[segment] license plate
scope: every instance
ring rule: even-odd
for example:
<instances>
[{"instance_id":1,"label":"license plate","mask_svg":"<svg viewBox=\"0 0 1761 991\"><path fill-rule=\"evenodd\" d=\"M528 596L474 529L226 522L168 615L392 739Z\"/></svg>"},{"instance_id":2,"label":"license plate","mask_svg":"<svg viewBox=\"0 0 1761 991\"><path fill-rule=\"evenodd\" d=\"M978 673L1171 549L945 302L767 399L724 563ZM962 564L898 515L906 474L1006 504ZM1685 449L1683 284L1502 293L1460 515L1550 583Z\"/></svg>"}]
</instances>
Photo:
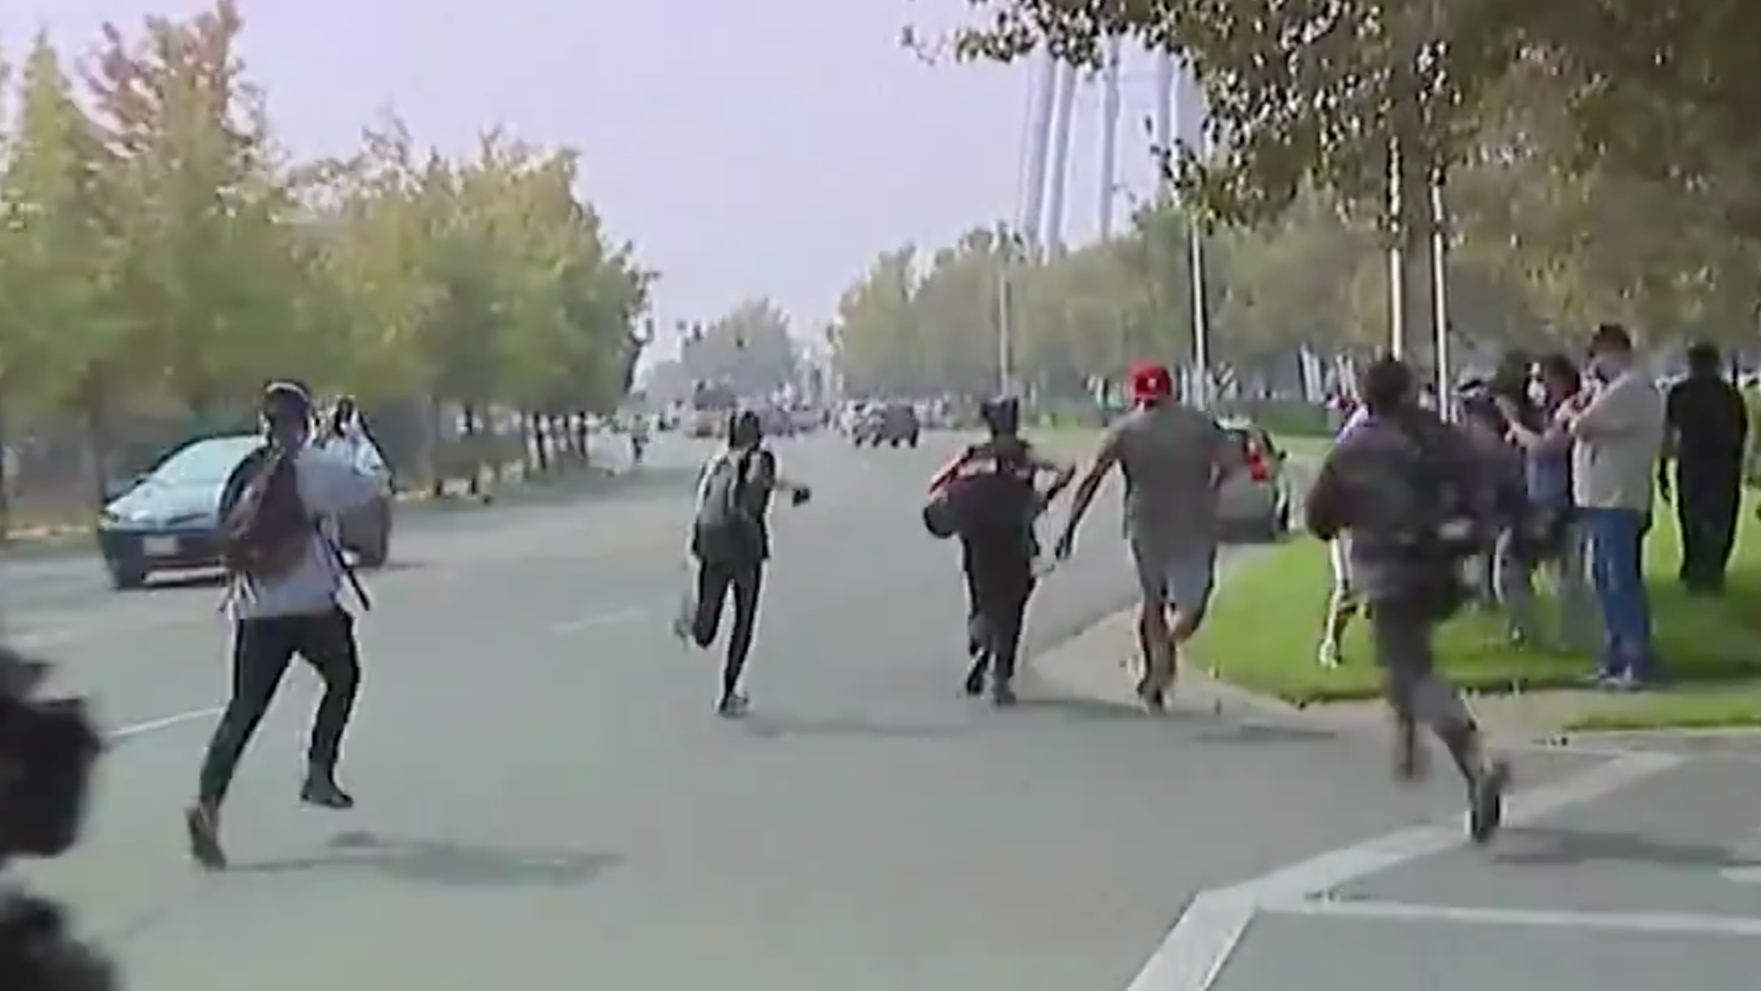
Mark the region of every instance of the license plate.
<instances>
[{"instance_id":1,"label":"license plate","mask_svg":"<svg viewBox=\"0 0 1761 991\"><path fill-rule=\"evenodd\" d=\"M148 537L143 539L142 546L144 555L155 557L165 557L177 555L179 549L179 540L174 537Z\"/></svg>"}]
</instances>

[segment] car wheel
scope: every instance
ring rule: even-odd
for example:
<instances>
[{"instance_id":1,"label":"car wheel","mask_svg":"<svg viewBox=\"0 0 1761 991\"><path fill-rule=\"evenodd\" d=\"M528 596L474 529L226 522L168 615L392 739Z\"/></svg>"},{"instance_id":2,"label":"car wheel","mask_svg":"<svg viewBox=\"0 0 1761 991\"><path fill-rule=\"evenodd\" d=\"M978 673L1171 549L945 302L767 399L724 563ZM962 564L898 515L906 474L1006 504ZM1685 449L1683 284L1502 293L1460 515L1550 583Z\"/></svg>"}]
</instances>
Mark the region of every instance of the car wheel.
<instances>
[{"instance_id":1,"label":"car wheel","mask_svg":"<svg viewBox=\"0 0 1761 991\"><path fill-rule=\"evenodd\" d=\"M115 563L107 564L110 581L113 588L120 591L138 589L145 586L150 573L146 568Z\"/></svg>"},{"instance_id":2,"label":"car wheel","mask_svg":"<svg viewBox=\"0 0 1761 991\"><path fill-rule=\"evenodd\" d=\"M890 446L896 449L903 444L903 439L896 437L891 439Z\"/></svg>"},{"instance_id":3,"label":"car wheel","mask_svg":"<svg viewBox=\"0 0 1761 991\"><path fill-rule=\"evenodd\" d=\"M919 447L920 439L919 435L914 433L909 438L908 442L910 447L915 448Z\"/></svg>"}]
</instances>

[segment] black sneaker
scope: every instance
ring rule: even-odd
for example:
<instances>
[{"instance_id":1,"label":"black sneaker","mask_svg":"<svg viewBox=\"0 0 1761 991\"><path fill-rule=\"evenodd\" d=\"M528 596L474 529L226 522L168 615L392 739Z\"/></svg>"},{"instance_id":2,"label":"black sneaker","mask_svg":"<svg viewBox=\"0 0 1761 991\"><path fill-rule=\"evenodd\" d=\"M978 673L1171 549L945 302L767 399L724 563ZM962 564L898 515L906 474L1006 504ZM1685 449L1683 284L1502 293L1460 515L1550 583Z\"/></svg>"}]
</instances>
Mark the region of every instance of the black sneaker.
<instances>
[{"instance_id":1,"label":"black sneaker","mask_svg":"<svg viewBox=\"0 0 1761 991\"><path fill-rule=\"evenodd\" d=\"M983 694L985 683L985 676L988 665L988 658L979 657L969 670L963 685L963 692L966 697L975 698Z\"/></svg>"},{"instance_id":2,"label":"black sneaker","mask_svg":"<svg viewBox=\"0 0 1761 991\"><path fill-rule=\"evenodd\" d=\"M218 812L214 808L198 803L186 809L185 817L191 856L204 869L212 871L224 870L227 865L227 859L219 838Z\"/></svg>"},{"instance_id":3,"label":"black sneaker","mask_svg":"<svg viewBox=\"0 0 1761 991\"><path fill-rule=\"evenodd\" d=\"M1509 783L1511 770L1507 761L1497 760L1484 770L1473 787L1469 823L1470 836L1476 844L1486 844L1496 835L1502 824L1504 795Z\"/></svg>"},{"instance_id":4,"label":"black sneaker","mask_svg":"<svg viewBox=\"0 0 1761 991\"><path fill-rule=\"evenodd\" d=\"M745 715L749 707L749 701L746 696L738 693L728 693L721 698L717 706L717 715L726 718L738 718Z\"/></svg>"},{"instance_id":5,"label":"black sneaker","mask_svg":"<svg viewBox=\"0 0 1761 991\"><path fill-rule=\"evenodd\" d=\"M1166 694L1163 689L1154 685L1150 680L1146 678L1138 683L1136 692L1140 700L1151 713L1160 713L1166 710Z\"/></svg>"},{"instance_id":6,"label":"black sneaker","mask_svg":"<svg viewBox=\"0 0 1761 991\"><path fill-rule=\"evenodd\" d=\"M318 807L334 810L347 810L355 807L355 800L336 783L333 776L325 772L313 772L308 777L301 791L300 798L302 802Z\"/></svg>"},{"instance_id":7,"label":"black sneaker","mask_svg":"<svg viewBox=\"0 0 1761 991\"><path fill-rule=\"evenodd\" d=\"M1018 698L1011 684L1002 681L993 687L992 696L993 704L999 708L1008 708L1017 704Z\"/></svg>"}]
</instances>

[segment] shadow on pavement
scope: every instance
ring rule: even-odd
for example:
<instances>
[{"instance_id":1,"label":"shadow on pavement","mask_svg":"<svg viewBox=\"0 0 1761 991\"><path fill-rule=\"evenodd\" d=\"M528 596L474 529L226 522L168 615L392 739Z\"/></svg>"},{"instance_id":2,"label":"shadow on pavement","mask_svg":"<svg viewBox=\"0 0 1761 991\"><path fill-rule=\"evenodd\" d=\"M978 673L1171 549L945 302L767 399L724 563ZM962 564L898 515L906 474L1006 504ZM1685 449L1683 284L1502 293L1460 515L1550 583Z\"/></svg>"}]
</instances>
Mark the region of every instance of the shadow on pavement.
<instances>
[{"instance_id":1,"label":"shadow on pavement","mask_svg":"<svg viewBox=\"0 0 1761 991\"><path fill-rule=\"evenodd\" d=\"M746 716L739 724L746 732L761 740L775 740L792 736L927 740L952 737L964 733L966 727L950 724L880 722L859 717L821 717L793 716L768 712Z\"/></svg>"},{"instance_id":2,"label":"shadow on pavement","mask_svg":"<svg viewBox=\"0 0 1761 991\"><path fill-rule=\"evenodd\" d=\"M400 879L447 885L500 887L530 884L569 885L588 883L606 871L621 865L625 859L617 854L552 851L508 850L444 842L380 837L364 832L350 832L337 835L329 842L330 853L318 856L243 864L232 867L228 873L269 874L332 868L365 868Z\"/></svg>"},{"instance_id":3,"label":"shadow on pavement","mask_svg":"<svg viewBox=\"0 0 1761 991\"><path fill-rule=\"evenodd\" d=\"M1044 696L1020 699L1018 710L1033 713L1053 713L1072 721L1116 722L1183 721L1198 715L1176 709L1163 714L1153 714L1141 708L1112 702L1071 697Z\"/></svg>"},{"instance_id":4,"label":"shadow on pavement","mask_svg":"<svg viewBox=\"0 0 1761 991\"><path fill-rule=\"evenodd\" d=\"M1332 730L1265 723L1236 723L1228 727L1206 731L1199 736L1203 740L1213 742L1260 744L1303 744L1332 741L1338 739L1340 734Z\"/></svg>"},{"instance_id":5,"label":"shadow on pavement","mask_svg":"<svg viewBox=\"0 0 1761 991\"><path fill-rule=\"evenodd\" d=\"M1600 862L1621 862L1729 869L1761 866L1761 862L1736 855L1726 848L1709 844L1671 843L1626 833L1554 828L1514 828L1506 831L1505 846L1495 855L1498 862L1511 864L1549 866L1572 866Z\"/></svg>"}]
</instances>

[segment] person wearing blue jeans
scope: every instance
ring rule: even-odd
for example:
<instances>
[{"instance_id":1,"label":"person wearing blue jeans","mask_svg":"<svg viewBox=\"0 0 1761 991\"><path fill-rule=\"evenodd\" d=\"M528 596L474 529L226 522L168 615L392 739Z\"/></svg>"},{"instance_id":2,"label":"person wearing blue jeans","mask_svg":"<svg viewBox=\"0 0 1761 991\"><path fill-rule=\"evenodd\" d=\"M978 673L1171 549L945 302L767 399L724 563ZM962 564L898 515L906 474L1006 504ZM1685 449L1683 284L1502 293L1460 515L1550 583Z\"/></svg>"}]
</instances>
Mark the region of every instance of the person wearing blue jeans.
<instances>
[{"instance_id":1,"label":"person wearing blue jeans","mask_svg":"<svg viewBox=\"0 0 1761 991\"><path fill-rule=\"evenodd\" d=\"M1587 539L1592 585L1602 613L1604 648L1598 681L1609 688L1628 688L1663 674L1652 644L1650 611L1643 571L1643 543L1649 527L1657 468L1665 436L1664 399L1651 378L1636 362L1632 338L1620 325L1604 324L1597 330L1590 347L1591 374L1601 385L1560 406L1554 428L1572 438L1572 498Z\"/></svg>"},{"instance_id":2,"label":"person wearing blue jeans","mask_svg":"<svg viewBox=\"0 0 1761 991\"><path fill-rule=\"evenodd\" d=\"M1653 649L1649 599L1643 572L1643 543L1650 526L1649 515L1628 509L1602 508L1582 510L1581 517L1588 544L1591 583L1603 618L1604 642L1599 679L1620 682L1652 681L1659 673Z\"/></svg>"}]
</instances>

